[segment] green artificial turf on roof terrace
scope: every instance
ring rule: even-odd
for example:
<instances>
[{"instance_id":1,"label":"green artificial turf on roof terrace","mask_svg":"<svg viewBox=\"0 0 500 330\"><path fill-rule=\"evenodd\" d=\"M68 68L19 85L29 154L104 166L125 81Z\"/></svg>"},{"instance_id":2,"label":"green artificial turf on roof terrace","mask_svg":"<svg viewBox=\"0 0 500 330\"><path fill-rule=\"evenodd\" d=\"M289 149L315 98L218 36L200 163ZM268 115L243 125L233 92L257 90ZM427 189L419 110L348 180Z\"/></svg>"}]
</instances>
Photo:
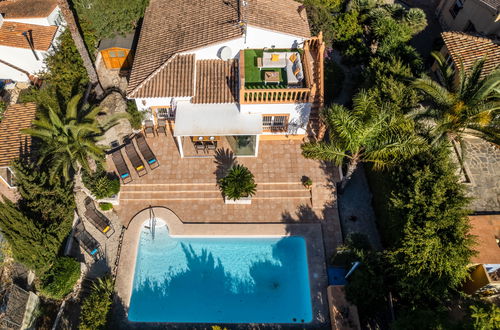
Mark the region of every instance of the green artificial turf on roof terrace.
<instances>
[{"instance_id":1,"label":"green artificial turf on roof terrace","mask_svg":"<svg viewBox=\"0 0 500 330\"><path fill-rule=\"evenodd\" d=\"M287 84L286 75L285 69L276 68L272 68L259 70L257 63L257 58L263 56L263 49L247 49L244 51L245 71L245 88L249 89L268 88L287 88ZM264 71L276 71L280 72L280 84L272 83L264 84ZM266 50L269 52L278 52L291 51L286 49L276 49L272 50Z\"/></svg>"}]
</instances>

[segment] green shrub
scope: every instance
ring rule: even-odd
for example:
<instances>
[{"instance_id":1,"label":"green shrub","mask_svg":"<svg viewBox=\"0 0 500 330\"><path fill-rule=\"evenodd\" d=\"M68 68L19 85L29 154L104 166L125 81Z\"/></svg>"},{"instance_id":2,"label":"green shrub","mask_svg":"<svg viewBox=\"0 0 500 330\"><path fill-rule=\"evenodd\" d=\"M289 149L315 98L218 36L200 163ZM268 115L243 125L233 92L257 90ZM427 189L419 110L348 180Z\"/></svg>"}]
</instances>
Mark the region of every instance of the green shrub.
<instances>
[{"instance_id":1,"label":"green shrub","mask_svg":"<svg viewBox=\"0 0 500 330\"><path fill-rule=\"evenodd\" d=\"M255 194L256 190L256 186L253 174L245 166L237 164L230 169L228 174L224 178L220 179L219 183L221 191L226 197L230 199L235 200L239 199L243 197L250 197Z\"/></svg>"},{"instance_id":2,"label":"green shrub","mask_svg":"<svg viewBox=\"0 0 500 330\"><path fill-rule=\"evenodd\" d=\"M500 308L493 303L482 302L475 305L469 306L470 310L470 318L472 319L473 327L474 329L483 330L489 330L500 329Z\"/></svg>"},{"instance_id":3,"label":"green shrub","mask_svg":"<svg viewBox=\"0 0 500 330\"><path fill-rule=\"evenodd\" d=\"M141 129L142 125L142 122L144 118L144 112L138 110L135 101L128 101L127 104L127 108L126 110L129 115L128 119L133 129Z\"/></svg>"},{"instance_id":4,"label":"green shrub","mask_svg":"<svg viewBox=\"0 0 500 330\"><path fill-rule=\"evenodd\" d=\"M325 103L328 104L332 103L333 99L339 95L340 95L345 78L345 74L341 66L331 59L327 58L324 63L325 71Z\"/></svg>"},{"instance_id":5,"label":"green shrub","mask_svg":"<svg viewBox=\"0 0 500 330\"><path fill-rule=\"evenodd\" d=\"M83 302L80 317L80 323L79 330L97 330L102 329L106 326L108 314L110 310L112 302L113 284L111 278L107 277L98 280L93 284L91 293Z\"/></svg>"},{"instance_id":6,"label":"green shrub","mask_svg":"<svg viewBox=\"0 0 500 330\"><path fill-rule=\"evenodd\" d=\"M94 173L89 173L82 169L82 180L86 188L90 190L93 195L98 199L107 198L111 197L117 194L120 190L120 181L118 177L113 173L109 173L104 170L100 164Z\"/></svg>"},{"instance_id":7,"label":"green shrub","mask_svg":"<svg viewBox=\"0 0 500 330\"><path fill-rule=\"evenodd\" d=\"M41 281L40 292L46 297L54 299L61 299L71 292L75 284L78 280L80 276L80 263L74 259L69 257L58 257L48 272L41 277Z\"/></svg>"},{"instance_id":8,"label":"green shrub","mask_svg":"<svg viewBox=\"0 0 500 330\"><path fill-rule=\"evenodd\" d=\"M99 203L99 205L100 209L104 211L108 211L113 209L113 204L106 202L101 202L103 203Z\"/></svg>"}]
</instances>

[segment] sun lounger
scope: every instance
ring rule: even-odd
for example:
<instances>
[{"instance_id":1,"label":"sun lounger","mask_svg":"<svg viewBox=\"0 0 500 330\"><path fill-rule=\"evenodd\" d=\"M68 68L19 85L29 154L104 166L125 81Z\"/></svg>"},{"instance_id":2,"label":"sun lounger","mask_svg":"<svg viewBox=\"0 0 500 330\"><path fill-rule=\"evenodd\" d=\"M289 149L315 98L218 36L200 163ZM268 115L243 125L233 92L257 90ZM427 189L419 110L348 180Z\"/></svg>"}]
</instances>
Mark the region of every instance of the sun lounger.
<instances>
[{"instance_id":1,"label":"sun lounger","mask_svg":"<svg viewBox=\"0 0 500 330\"><path fill-rule=\"evenodd\" d=\"M101 251L101 247L99 243L95 238L91 236L89 232L86 231L82 223L79 223L75 229L74 234L74 238L83 249L95 260L102 259L103 255Z\"/></svg>"},{"instance_id":2,"label":"sun lounger","mask_svg":"<svg viewBox=\"0 0 500 330\"><path fill-rule=\"evenodd\" d=\"M143 134L138 134L136 137L136 142L139 150L151 169L153 169L159 166L159 165L158 161L147 143L145 138Z\"/></svg>"},{"instance_id":3,"label":"sun lounger","mask_svg":"<svg viewBox=\"0 0 500 330\"><path fill-rule=\"evenodd\" d=\"M126 143L125 147L125 151L132 165L136 171L139 176L140 177L148 173L147 172L147 171L142 160L137 152L133 143L131 140L127 140Z\"/></svg>"},{"instance_id":4,"label":"sun lounger","mask_svg":"<svg viewBox=\"0 0 500 330\"><path fill-rule=\"evenodd\" d=\"M120 149L119 149L111 153L112 159L118 172L118 174L120 178L124 184L130 183L132 180L128 167L126 164Z\"/></svg>"},{"instance_id":5,"label":"sun lounger","mask_svg":"<svg viewBox=\"0 0 500 330\"><path fill-rule=\"evenodd\" d=\"M154 130L154 122L151 120L145 120L144 125L144 133L147 137L149 133L153 134L153 136L155 135Z\"/></svg>"},{"instance_id":6,"label":"sun lounger","mask_svg":"<svg viewBox=\"0 0 500 330\"><path fill-rule=\"evenodd\" d=\"M109 238L114 234L114 230L111 223L109 219L96 209L94 202L91 198L87 197L84 202L86 211L85 209L84 215L87 220L91 223L102 233Z\"/></svg>"}]
</instances>

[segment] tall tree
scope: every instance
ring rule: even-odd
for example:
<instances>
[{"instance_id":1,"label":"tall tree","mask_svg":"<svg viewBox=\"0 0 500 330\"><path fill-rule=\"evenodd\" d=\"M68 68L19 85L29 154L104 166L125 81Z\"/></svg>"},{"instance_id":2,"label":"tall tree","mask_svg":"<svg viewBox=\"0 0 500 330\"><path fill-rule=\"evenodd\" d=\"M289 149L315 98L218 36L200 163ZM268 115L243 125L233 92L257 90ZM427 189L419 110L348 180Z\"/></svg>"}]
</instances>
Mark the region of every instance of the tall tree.
<instances>
[{"instance_id":1,"label":"tall tree","mask_svg":"<svg viewBox=\"0 0 500 330\"><path fill-rule=\"evenodd\" d=\"M47 165L50 170L50 176L53 180L62 175L66 180L70 180L73 174L78 172L79 168L81 167L90 172L89 158L97 162L102 162L105 155L105 147L97 145L98 139L104 135L107 130L115 125L119 116L112 116L100 123L96 118L100 111L98 107L84 109L86 108L79 109L79 103L82 95L77 95L68 102L66 109L58 112L50 108L46 112L42 111L38 113L38 119L33 122L33 128L23 130L24 133L43 140L42 152L40 154L39 162Z\"/></svg>"},{"instance_id":2,"label":"tall tree","mask_svg":"<svg viewBox=\"0 0 500 330\"><path fill-rule=\"evenodd\" d=\"M94 89L95 94L99 99L104 93L104 92L99 80L96 69L92 60L89 53L79 29L73 12L67 0L57 0L59 8L60 8L69 30L75 43L77 49L82 59L90 81Z\"/></svg>"},{"instance_id":3,"label":"tall tree","mask_svg":"<svg viewBox=\"0 0 500 330\"><path fill-rule=\"evenodd\" d=\"M388 104L380 106L362 91L354 99L353 109L349 110L340 105L335 105L324 110L322 115L329 132L330 141L310 142L302 145L302 153L306 158L310 158L331 161L338 165L343 165L344 161L348 159L347 171L341 182L340 190L343 190L360 162L373 163L376 169L381 169L397 163L415 155L423 145L424 141L413 133L413 122L397 114L397 109Z\"/></svg>"},{"instance_id":4,"label":"tall tree","mask_svg":"<svg viewBox=\"0 0 500 330\"><path fill-rule=\"evenodd\" d=\"M438 52L432 52L433 56L437 61L442 79L442 84L428 77L424 77L416 80L413 85L422 92L431 103L430 107L413 113L414 117L421 120L425 123L430 123L430 133L433 138L432 144L450 140L462 143L464 134L469 134L500 144L500 132L498 128L500 124L500 67L483 77L482 73L486 59L477 60L468 72L461 63L458 73L458 83L455 79L455 71L447 65L443 55Z\"/></svg>"}]
</instances>

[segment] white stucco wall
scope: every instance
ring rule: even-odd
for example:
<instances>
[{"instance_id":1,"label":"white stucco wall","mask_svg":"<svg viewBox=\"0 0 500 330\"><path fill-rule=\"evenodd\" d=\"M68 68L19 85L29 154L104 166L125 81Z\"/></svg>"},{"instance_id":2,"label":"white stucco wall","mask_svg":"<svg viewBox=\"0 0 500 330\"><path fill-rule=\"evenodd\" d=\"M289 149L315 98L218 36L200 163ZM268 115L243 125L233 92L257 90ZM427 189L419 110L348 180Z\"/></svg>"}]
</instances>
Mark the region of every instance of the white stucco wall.
<instances>
[{"instance_id":1,"label":"white stucco wall","mask_svg":"<svg viewBox=\"0 0 500 330\"><path fill-rule=\"evenodd\" d=\"M15 22L29 24L40 25L44 26L55 25L59 25L58 22L58 17L60 17L60 11L59 7L56 7L49 16L40 18L15 18L13 19L5 18L5 21L10 22ZM60 19L59 22L61 21Z\"/></svg>"},{"instance_id":2,"label":"white stucco wall","mask_svg":"<svg viewBox=\"0 0 500 330\"><path fill-rule=\"evenodd\" d=\"M289 114L289 121L288 125L289 127L287 134L306 134L306 129L311 109L311 103L298 103L294 104L246 104L240 105L240 110L242 113L275 114ZM266 134L276 134L274 133L263 133Z\"/></svg>"},{"instance_id":3,"label":"white stucco wall","mask_svg":"<svg viewBox=\"0 0 500 330\"><path fill-rule=\"evenodd\" d=\"M275 46L275 48L283 48L302 47L301 43L306 39L304 38L290 35L278 32L250 26L248 26L246 38L242 37L229 40L198 49L190 50L180 54L195 54L197 60L206 59L219 59L218 55L221 48L225 46L229 47L232 52L232 58L237 58L241 49L250 48L262 48Z\"/></svg>"},{"instance_id":4,"label":"white stucco wall","mask_svg":"<svg viewBox=\"0 0 500 330\"><path fill-rule=\"evenodd\" d=\"M33 74L40 72L44 67L43 59L48 52L36 51L40 60L38 62L30 49L18 48L12 47L0 46L0 58L5 61L11 64L21 68ZM10 67L0 63L0 79L11 79L15 81L21 81L25 82L29 81L28 77L24 74Z\"/></svg>"}]
</instances>

